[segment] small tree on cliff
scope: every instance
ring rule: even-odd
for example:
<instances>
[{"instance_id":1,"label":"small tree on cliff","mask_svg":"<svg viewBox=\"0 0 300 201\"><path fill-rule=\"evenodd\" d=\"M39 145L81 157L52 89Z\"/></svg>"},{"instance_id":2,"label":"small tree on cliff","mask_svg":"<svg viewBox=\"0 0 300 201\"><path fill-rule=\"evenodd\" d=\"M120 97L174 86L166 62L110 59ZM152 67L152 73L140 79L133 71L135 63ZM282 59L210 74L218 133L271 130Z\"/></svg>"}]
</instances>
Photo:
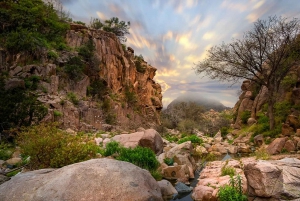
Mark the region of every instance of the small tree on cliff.
<instances>
[{"instance_id":1,"label":"small tree on cliff","mask_svg":"<svg viewBox=\"0 0 300 201\"><path fill-rule=\"evenodd\" d=\"M112 19L106 20L105 20L103 24L98 18L94 19L92 18L90 23L90 27L97 29L101 29L105 31L114 33L117 36L121 42L126 42L127 40L128 39L124 36L127 34L129 34L130 22L120 21L119 18L115 17L110 18Z\"/></svg>"},{"instance_id":2,"label":"small tree on cliff","mask_svg":"<svg viewBox=\"0 0 300 201\"><path fill-rule=\"evenodd\" d=\"M281 82L290 70L299 60L299 49L300 40L298 35L299 33L299 22L297 18L290 21L284 18L274 16L269 18L268 20L257 20L254 24L253 30L246 32L242 39L236 39L232 42L228 44L224 43L218 46L212 47L208 52L208 57L203 61L196 64L195 70L197 74L204 73L213 79L217 79L223 81L229 81L235 83L240 79L248 79L268 88L268 114L270 122L270 130L274 129L275 124L274 113L274 105L276 100L276 96Z\"/></svg>"}]
</instances>

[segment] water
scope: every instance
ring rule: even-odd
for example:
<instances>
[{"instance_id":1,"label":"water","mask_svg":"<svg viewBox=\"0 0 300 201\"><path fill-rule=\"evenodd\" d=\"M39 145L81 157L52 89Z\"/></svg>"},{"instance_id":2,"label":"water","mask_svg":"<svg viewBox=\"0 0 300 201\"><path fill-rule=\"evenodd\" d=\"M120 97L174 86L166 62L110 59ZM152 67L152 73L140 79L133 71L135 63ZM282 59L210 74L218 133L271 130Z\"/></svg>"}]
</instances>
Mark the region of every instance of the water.
<instances>
[{"instance_id":1,"label":"water","mask_svg":"<svg viewBox=\"0 0 300 201\"><path fill-rule=\"evenodd\" d=\"M172 199L167 199L164 201L194 201L191 196L193 191L189 192L191 193L180 194L174 195ZM198 182L198 179L200 175L201 171L205 166L206 162L205 161L201 169L195 171L195 178L190 181L190 186L194 188L195 188ZM225 161L229 159L234 158L232 156L227 153L224 157L220 158L221 161ZM174 186L174 182L170 182L173 184Z\"/></svg>"}]
</instances>

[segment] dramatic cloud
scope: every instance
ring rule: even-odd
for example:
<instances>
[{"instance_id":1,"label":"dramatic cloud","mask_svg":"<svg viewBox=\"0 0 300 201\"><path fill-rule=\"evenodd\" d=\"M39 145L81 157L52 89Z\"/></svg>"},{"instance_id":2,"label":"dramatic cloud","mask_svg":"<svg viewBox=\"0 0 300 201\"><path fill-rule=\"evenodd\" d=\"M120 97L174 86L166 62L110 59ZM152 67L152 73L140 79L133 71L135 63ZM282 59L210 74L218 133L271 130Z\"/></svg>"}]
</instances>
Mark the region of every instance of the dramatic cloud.
<instances>
[{"instance_id":1,"label":"dramatic cloud","mask_svg":"<svg viewBox=\"0 0 300 201\"><path fill-rule=\"evenodd\" d=\"M131 22L131 28L126 45L132 47L137 55L142 54L146 61L158 69L156 75L155 80L162 85L163 93L163 101L164 107L174 99L183 93L190 92L219 100L224 104L228 106L234 106L238 98L237 92L241 86L237 84L230 88L230 83L220 83L215 80L212 81L207 78L195 74L194 69L196 63L202 61L206 58L208 49L223 42L231 42L231 38L241 38L244 32L251 29L255 21L259 18L265 19L269 16L281 16L289 18L296 17L300 18L300 3L296 3L297 0L226 0L202 1L204 0L145 0L141 1L133 0L110 0L102 1L92 0L88 1L80 0L63 0L64 9L71 12L73 20L80 20L89 23L91 18L99 18L103 20L113 17L117 17L121 20Z\"/></svg>"}]
</instances>

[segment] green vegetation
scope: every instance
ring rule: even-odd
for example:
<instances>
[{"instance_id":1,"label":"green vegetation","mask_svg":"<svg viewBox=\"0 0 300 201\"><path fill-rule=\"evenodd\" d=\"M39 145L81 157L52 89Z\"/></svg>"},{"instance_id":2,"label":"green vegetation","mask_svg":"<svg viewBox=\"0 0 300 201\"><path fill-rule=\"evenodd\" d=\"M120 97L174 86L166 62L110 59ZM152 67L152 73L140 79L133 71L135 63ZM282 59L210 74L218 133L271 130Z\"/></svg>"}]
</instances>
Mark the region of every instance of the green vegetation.
<instances>
[{"instance_id":1,"label":"green vegetation","mask_svg":"<svg viewBox=\"0 0 300 201\"><path fill-rule=\"evenodd\" d=\"M37 76L33 76L28 80L28 84L27 88L18 87L16 88L5 90L4 87L5 86L4 77L0 76L0 122L2 125L2 129L7 130L11 128L24 126L28 126L35 123L39 122L47 113L47 109L38 99L38 95L30 90L37 87L37 83L39 79Z\"/></svg>"},{"instance_id":2,"label":"green vegetation","mask_svg":"<svg viewBox=\"0 0 300 201\"><path fill-rule=\"evenodd\" d=\"M100 79L93 80L90 85L88 89L87 94L91 96L100 100L103 100L105 95L108 93L108 88L106 83L104 79L98 78Z\"/></svg>"},{"instance_id":3,"label":"green vegetation","mask_svg":"<svg viewBox=\"0 0 300 201\"><path fill-rule=\"evenodd\" d=\"M224 139L229 132L229 128L227 127L223 127L220 129L221 135Z\"/></svg>"},{"instance_id":4,"label":"green vegetation","mask_svg":"<svg viewBox=\"0 0 300 201\"><path fill-rule=\"evenodd\" d=\"M62 113L60 111L56 110L54 110L53 113L54 117L58 117L62 116Z\"/></svg>"},{"instance_id":5,"label":"green vegetation","mask_svg":"<svg viewBox=\"0 0 300 201\"><path fill-rule=\"evenodd\" d=\"M248 119L251 117L251 111L246 110L242 112L241 115L241 119L243 124L247 124Z\"/></svg>"},{"instance_id":6,"label":"green vegetation","mask_svg":"<svg viewBox=\"0 0 300 201\"><path fill-rule=\"evenodd\" d=\"M101 21L101 20L93 18L92 18L90 23L90 27L96 29L101 29L105 31L114 33L122 43L126 42L127 40L128 39L124 36L127 34L129 34L130 24L130 22L121 21L116 17L112 17L111 19L107 20L105 20L103 24Z\"/></svg>"},{"instance_id":7,"label":"green vegetation","mask_svg":"<svg viewBox=\"0 0 300 201\"><path fill-rule=\"evenodd\" d=\"M141 55L137 56L136 54L135 56L135 62L134 60L135 66L137 71L141 73L145 73L146 71L146 70L145 66L142 65L144 64L142 64L144 60L143 56Z\"/></svg>"},{"instance_id":8,"label":"green vegetation","mask_svg":"<svg viewBox=\"0 0 300 201\"><path fill-rule=\"evenodd\" d=\"M235 175L236 173L235 169L233 167L227 166L228 164L228 160L227 160L223 167L221 169L221 176L223 176L227 175L231 176L231 177Z\"/></svg>"},{"instance_id":9,"label":"green vegetation","mask_svg":"<svg viewBox=\"0 0 300 201\"><path fill-rule=\"evenodd\" d=\"M68 98L74 105L78 105L79 103L79 101L76 95L77 94L72 93L74 92L69 92L67 95Z\"/></svg>"},{"instance_id":10,"label":"green vegetation","mask_svg":"<svg viewBox=\"0 0 300 201\"><path fill-rule=\"evenodd\" d=\"M134 164L140 167L149 170L151 174L152 172L154 175L152 176L156 178L160 178L160 177L157 171L156 171L159 165L159 162L158 162L154 153L151 149L143 147L138 146L134 148L127 148L123 147L117 142L112 141L112 142L107 143L104 153L105 156L109 156L115 154L117 155L116 158L118 160L129 162Z\"/></svg>"},{"instance_id":11,"label":"green vegetation","mask_svg":"<svg viewBox=\"0 0 300 201\"><path fill-rule=\"evenodd\" d=\"M64 67L64 70L67 74L71 80L79 81L82 77L83 76L84 64L80 58L81 57L74 56L76 57L73 57L68 61Z\"/></svg>"},{"instance_id":12,"label":"green vegetation","mask_svg":"<svg viewBox=\"0 0 300 201\"><path fill-rule=\"evenodd\" d=\"M8 160L10 157L11 159L11 157L13 153L11 146L8 146L10 145L2 142L0 144L0 160Z\"/></svg>"},{"instance_id":13,"label":"green vegetation","mask_svg":"<svg viewBox=\"0 0 300 201\"><path fill-rule=\"evenodd\" d=\"M137 101L137 97L134 91L133 92L133 87L131 87L127 85L125 87L125 99L129 106L130 106L134 107Z\"/></svg>"},{"instance_id":14,"label":"green vegetation","mask_svg":"<svg viewBox=\"0 0 300 201\"><path fill-rule=\"evenodd\" d=\"M165 162L168 166L172 166L174 163L174 159L172 158L165 158L164 160L164 164Z\"/></svg>"},{"instance_id":15,"label":"green vegetation","mask_svg":"<svg viewBox=\"0 0 300 201\"><path fill-rule=\"evenodd\" d=\"M66 31L69 27L69 25L59 19L54 8L51 4L46 4L41 0L25 0L19 1L8 0L0 2L0 26L2 30L0 34L0 40L2 43L3 47L11 53L15 54L23 51L29 55L39 57L42 49L52 47L57 48L59 44L64 43L64 39L63 37Z\"/></svg>"},{"instance_id":16,"label":"green vegetation","mask_svg":"<svg viewBox=\"0 0 300 201\"><path fill-rule=\"evenodd\" d=\"M197 136L195 135L191 135L189 136L181 138L183 139L178 140L179 145L180 144L184 142L190 141L194 144L199 144L203 143L203 140Z\"/></svg>"},{"instance_id":17,"label":"green vegetation","mask_svg":"<svg viewBox=\"0 0 300 201\"><path fill-rule=\"evenodd\" d=\"M23 129L18 135L17 142L21 149L22 154L30 156L29 166L31 169L50 168L58 168L63 166L90 159L96 156L96 154L98 151L98 147L94 143L89 141L91 139L78 136L71 135L59 129L56 124L41 124L37 126L33 126Z\"/></svg>"},{"instance_id":18,"label":"green vegetation","mask_svg":"<svg viewBox=\"0 0 300 201\"><path fill-rule=\"evenodd\" d=\"M240 175L238 175L234 178L232 175L230 178L230 185L226 185L222 187L221 186L218 193L218 197L220 201L245 201L247 200L247 196L243 195L242 186L242 179Z\"/></svg>"}]
</instances>

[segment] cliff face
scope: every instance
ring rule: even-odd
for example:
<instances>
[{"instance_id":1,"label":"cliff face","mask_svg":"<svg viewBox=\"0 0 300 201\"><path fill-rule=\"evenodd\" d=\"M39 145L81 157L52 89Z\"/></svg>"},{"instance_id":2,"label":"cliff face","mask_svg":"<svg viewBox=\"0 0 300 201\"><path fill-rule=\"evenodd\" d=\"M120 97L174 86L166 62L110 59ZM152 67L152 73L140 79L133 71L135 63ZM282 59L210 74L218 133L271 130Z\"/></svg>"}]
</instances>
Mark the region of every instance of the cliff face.
<instances>
[{"instance_id":1,"label":"cliff face","mask_svg":"<svg viewBox=\"0 0 300 201\"><path fill-rule=\"evenodd\" d=\"M39 100L43 102L48 108L48 113L43 121L58 121L62 122L65 128L69 128L76 130L105 129L110 124L119 126L122 128L150 127L160 123L159 118L160 112L162 108L162 101L161 86L153 80L157 69L149 65L144 61L140 62L144 70L142 73L137 71L136 60L134 52L130 47L125 51L118 39L114 34L105 32L100 30L92 30L80 25L71 25L71 30L69 30L66 36L67 44L71 47L72 51L60 51L57 59L47 59L41 64L26 65L22 66L18 65L22 59L22 55L16 56L13 63L9 69L10 78L6 80L6 88L25 85L23 79L35 75L40 76L39 86L37 90L39 93ZM78 55L78 48L84 46L90 40L94 45L94 52L91 61L84 61L84 74L72 80L61 72L68 61L73 57ZM86 94L93 86L93 90L104 91L98 99ZM93 85L91 84L101 82L101 85Z\"/></svg>"}]
</instances>

